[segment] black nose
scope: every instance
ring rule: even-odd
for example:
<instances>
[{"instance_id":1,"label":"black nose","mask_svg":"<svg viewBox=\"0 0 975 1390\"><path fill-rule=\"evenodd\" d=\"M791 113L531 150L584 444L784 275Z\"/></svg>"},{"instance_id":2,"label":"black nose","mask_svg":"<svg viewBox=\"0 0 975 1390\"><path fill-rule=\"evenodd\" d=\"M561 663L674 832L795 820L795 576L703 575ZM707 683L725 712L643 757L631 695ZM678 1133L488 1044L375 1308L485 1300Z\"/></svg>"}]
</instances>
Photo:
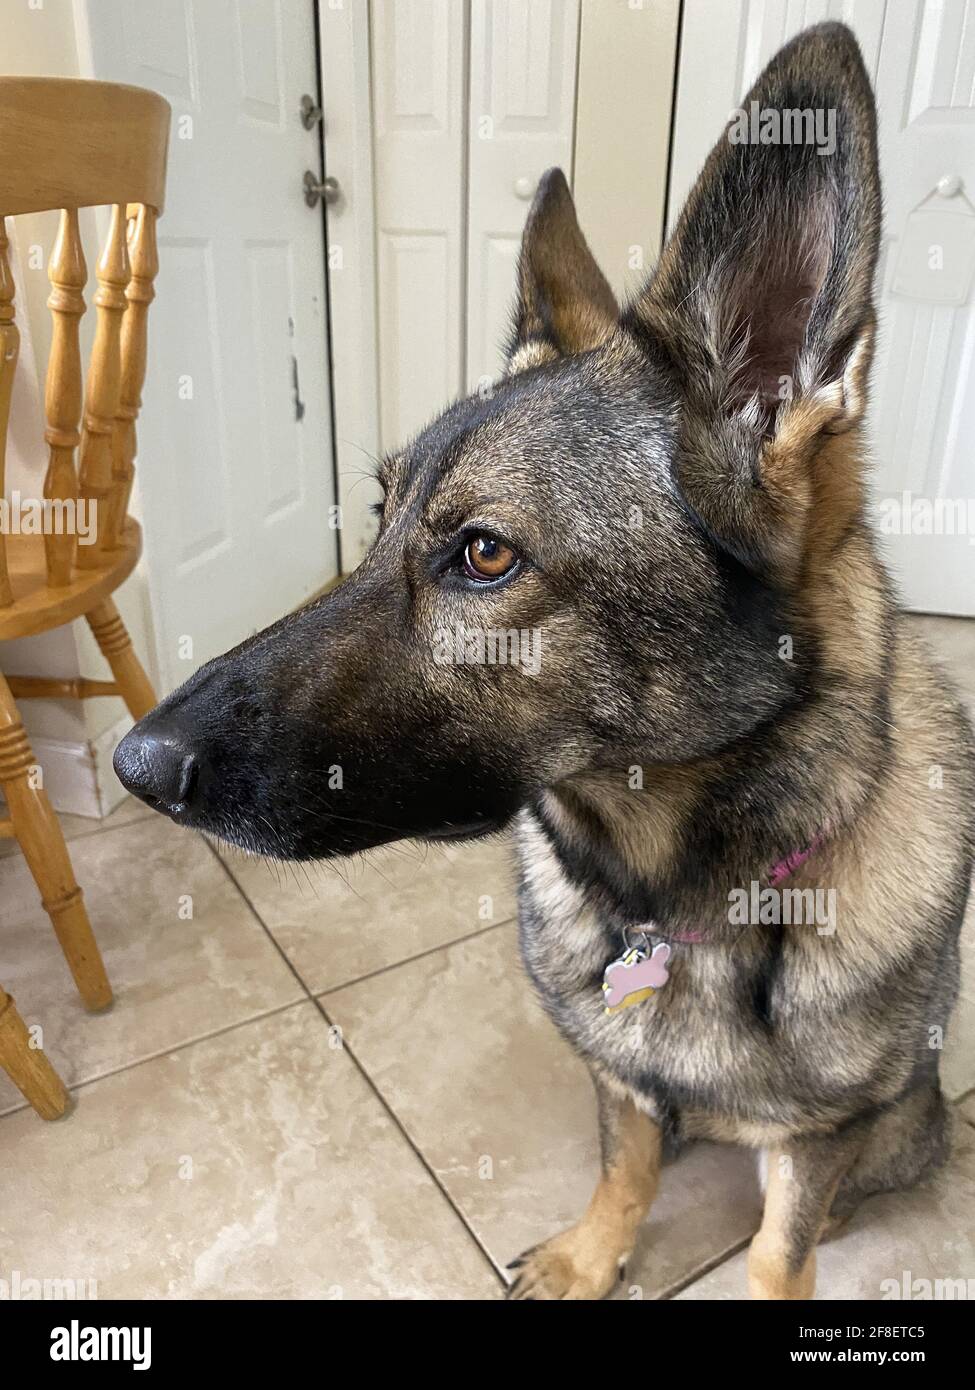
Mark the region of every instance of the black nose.
<instances>
[{"instance_id":1,"label":"black nose","mask_svg":"<svg viewBox=\"0 0 975 1390\"><path fill-rule=\"evenodd\" d=\"M124 737L116 749L114 757L114 771L128 791L162 813L179 816L192 808L199 781L199 765L197 757L181 731L164 725L144 729L145 719Z\"/></svg>"}]
</instances>

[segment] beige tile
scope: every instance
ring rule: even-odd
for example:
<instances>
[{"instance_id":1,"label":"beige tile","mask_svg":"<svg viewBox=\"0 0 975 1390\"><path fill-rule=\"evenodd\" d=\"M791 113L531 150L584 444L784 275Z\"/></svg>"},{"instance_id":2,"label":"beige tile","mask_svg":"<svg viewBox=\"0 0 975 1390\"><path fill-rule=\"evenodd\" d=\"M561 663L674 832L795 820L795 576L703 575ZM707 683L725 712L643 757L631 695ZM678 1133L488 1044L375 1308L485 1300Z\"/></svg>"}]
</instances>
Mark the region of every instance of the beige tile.
<instances>
[{"instance_id":1,"label":"beige tile","mask_svg":"<svg viewBox=\"0 0 975 1390\"><path fill-rule=\"evenodd\" d=\"M60 813L58 817L65 840L70 842L80 837L98 833L107 829L114 829L140 818L148 818L155 814L143 803L128 795L107 817L100 819ZM15 841L0 839L0 859L5 855L19 854L19 849ZM0 818L4 818L7 813L5 805L0 798Z\"/></svg>"},{"instance_id":2,"label":"beige tile","mask_svg":"<svg viewBox=\"0 0 975 1390\"><path fill-rule=\"evenodd\" d=\"M328 1029L315 1006L308 1002L81 1088L74 1113L52 1126L26 1111L0 1119L0 1147L17 1162L4 1161L4 1216L0 1231L0 1269L26 1277L96 1279L100 1299L161 1297L312 1298L481 1298L497 1296L498 1281L466 1230L347 1056L329 1046Z\"/></svg>"},{"instance_id":3,"label":"beige tile","mask_svg":"<svg viewBox=\"0 0 975 1390\"><path fill-rule=\"evenodd\" d=\"M514 916L516 909L512 852L507 836L452 847L407 843L374 851L367 858L288 868L226 850L224 861L306 984L314 993L341 985Z\"/></svg>"},{"instance_id":4,"label":"beige tile","mask_svg":"<svg viewBox=\"0 0 975 1390\"><path fill-rule=\"evenodd\" d=\"M598 1174L598 1151L594 1099L586 1067L557 1034L534 997L518 960L514 927L502 927L323 997L329 1016L341 1025L347 1042L499 1267L533 1244L576 1220L584 1210ZM659 1295L747 1237L758 1221L758 1188L754 1158L741 1151L701 1145L690 1149L665 1171L660 1192L628 1272L627 1288L637 1287L646 1298Z\"/></svg>"},{"instance_id":5,"label":"beige tile","mask_svg":"<svg viewBox=\"0 0 975 1390\"><path fill-rule=\"evenodd\" d=\"M952 1161L937 1178L911 1192L880 1196L866 1200L845 1230L817 1251L817 1297L821 1299L871 1300L904 1295L883 1282L890 1280L903 1290L905 1280L975 1279L975 1131L959 1124ZM741 1299L747 1295L745 1253L738 1254L687 1288L679 1297L698 1300Z\"/></svg>"},{"instance_id":6,"label":"beige tile","mask_svg":"<svg viewBox=\"0 0 975 1390\"><path fill-rule=\"evenodd\" d=\"M73 841L72 858L115 995L114 1006L104 1014L90 1015L83 1008L26 866L19 860L0 861L0 919L3 925L2 980L28 1024L41 1023L45 1048L69 1086L304 997L303 990L214 855L201 840L156 815L116 829ZM8 1081L0 1075L0 1111L23 1102ZM192 920L182 918L192 900Z\"/></svg>"}]
</instances>

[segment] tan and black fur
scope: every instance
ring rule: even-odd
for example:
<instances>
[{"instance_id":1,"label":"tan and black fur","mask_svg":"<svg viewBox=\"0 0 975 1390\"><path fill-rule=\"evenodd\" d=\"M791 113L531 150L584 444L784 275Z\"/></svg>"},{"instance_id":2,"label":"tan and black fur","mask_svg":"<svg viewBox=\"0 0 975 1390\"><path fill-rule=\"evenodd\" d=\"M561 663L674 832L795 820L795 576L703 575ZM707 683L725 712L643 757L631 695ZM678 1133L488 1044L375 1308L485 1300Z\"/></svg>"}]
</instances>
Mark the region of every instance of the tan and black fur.
<instances>
[{"instance_id":1,"label":"tan and black fur","mask_svg":"<svg viewBox=\"0 0 975 1390\"><path fill-rule=\"evenodd\" d=\"M971 732L942 674L902 621L865 516L863 419L875 328L872 290L881 218L873 97L850 31L830 23L805 32L774 59L746 99L767 108L836 110L837 147L716 145L653 276L622 314L584 242L561 172L543 178L525 230L508 373L489 396L461 401L385 463L381 535L364 563L337 591L204 668L125 739L115 761L125 784L175 819L282 858L351 853L395 838L485 834L515 821L520 865L520 936L526 968L557 1027L590 1064L599 1099L604 1175L581 1222L516 1262L515 1297L596 1298L610 1290L653 1196L664 1142L708 1136L768 1151L767 1210L748 1265L756 1297L810 1297L818 1237L870 1193L913 1184L945 1157L949 1127L938 1080L938 1046L957 992L959 930L971 876L975 793ZM729 895L820 835L823 842L788 885L836 889L837 929L730 924ZM674 943L669 984L638 1006L608 1016L599 986L627 927L648 923ZM452 626L543 632L543 660L536 676L510 667L438 664L430 655L436 632ZM497 582L475 582L458 561L476 535L502 538L518 562ZM342 790L330 789L326 773L341 766Z\"/></svg>"}]
</instances>

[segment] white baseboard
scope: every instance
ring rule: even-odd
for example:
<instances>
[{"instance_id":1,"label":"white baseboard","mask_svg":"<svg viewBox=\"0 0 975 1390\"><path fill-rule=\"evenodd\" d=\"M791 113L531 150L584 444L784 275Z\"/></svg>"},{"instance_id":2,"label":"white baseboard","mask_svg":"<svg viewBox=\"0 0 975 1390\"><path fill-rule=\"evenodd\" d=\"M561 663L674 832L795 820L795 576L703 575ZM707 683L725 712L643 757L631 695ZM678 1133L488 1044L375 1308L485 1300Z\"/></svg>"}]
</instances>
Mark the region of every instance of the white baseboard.
<instances>
[{"instance_id":1,"label":"white baseboard","mask_svg":"<svg viewBox=\"0 0 975 1390\"><path fill-rule=\"evenodd\" d=\"M34 755L43 777L43 787L56 811L90 817L101 818L101 813L91 747L87 742L73 742L43 738L35 736L30 739Z\"/></svg>"},{"instance_id":2,"label":"white baseboard","mask_svg":"<svg viewBox=\"0 0 975 1390\"><path fill-rule=\"evenodd\" d=\"M43 772L44 787L55 811L98 819L105 818L127 795L112 770L112 757L117 743L132 726L132 719L127 716L94 741L77 742L34 737L31 741L36 760Z\"/></svg>"}]
</instances>

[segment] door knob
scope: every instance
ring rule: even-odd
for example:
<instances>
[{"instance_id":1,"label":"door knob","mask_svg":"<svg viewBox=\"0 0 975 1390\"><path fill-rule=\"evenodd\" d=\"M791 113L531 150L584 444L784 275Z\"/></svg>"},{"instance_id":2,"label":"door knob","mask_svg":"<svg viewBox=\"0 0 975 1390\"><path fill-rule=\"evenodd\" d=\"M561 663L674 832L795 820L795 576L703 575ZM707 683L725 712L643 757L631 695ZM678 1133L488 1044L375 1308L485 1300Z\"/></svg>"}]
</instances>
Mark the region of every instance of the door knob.
<instances>
[{"instance_id":1,"label":"door knob","mask_svg":"<svg viewBox=\"0 0 975 1390\"><path fill-rule=\"evenodd\" d=\"M329 176L320 181L312 171L308 170L304 173L303 182L304 198L307 205L313 208L323 201L329 205L336 203L341 195L340 187L336 178Z\"/></svg>"},{"instance_id":2,"label":"door knob","mask_svg":"<svg viewBox=\"0 0 975 1390\"><path fill-rule=\"evenodd\" d=\"M526 200L530 199L534 194L537 184L535 179L525 176L520 176L514 182L514 193L519 199Z\"/></svg>"},{"instance_id":3,"label":"door knob","mask_svg":"<svg viewBox=\"0 0 975 1390\"><path fill-rule=\"evenodd\" d=\"M955 173L943 175L939 180L936 187L938 194L944 197L951 197L955 196L962 190L963 184L962 177Z\"/></svg>"}]
</instances>

